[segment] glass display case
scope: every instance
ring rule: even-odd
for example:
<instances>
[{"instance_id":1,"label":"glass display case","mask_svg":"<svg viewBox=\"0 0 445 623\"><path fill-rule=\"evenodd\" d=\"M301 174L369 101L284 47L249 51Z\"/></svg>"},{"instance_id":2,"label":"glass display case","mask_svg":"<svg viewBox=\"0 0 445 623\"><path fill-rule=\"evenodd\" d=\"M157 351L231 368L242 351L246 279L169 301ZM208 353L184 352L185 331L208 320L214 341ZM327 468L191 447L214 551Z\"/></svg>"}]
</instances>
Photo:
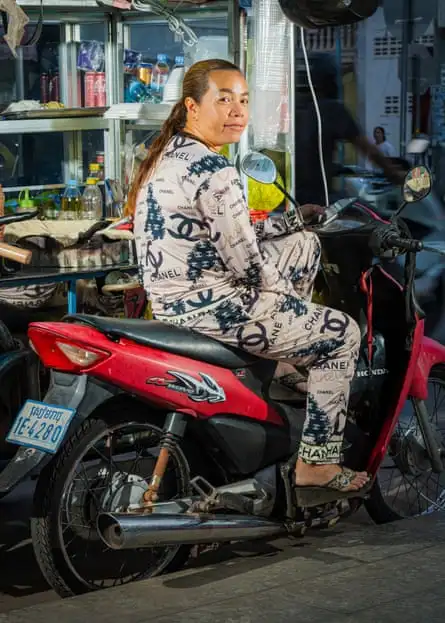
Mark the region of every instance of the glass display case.
<instances>
[{"instance_id":1,"label":"glass display case","mask_svg":"<svg viewBox=\"0 0 445 623\"><path fill-rule=\"evenodd\" d=\"M231 2L212 2L205 6L185 5L174 9L176 22L150 13L114 11L91 0L46 2L40 36L33 46L19 48L15 59L4 41L0 45L0 57L3 61L0 87L0 180L7 197L15 196L24 188L37 192L61 187L74 178L81 186L89 174L91 165L100 165L103 177L124 181L125 153L143 143L147 146L159 130L177 96L184 68L199 59L214 56L231 57ZM39 4L36 0L22 0L20 4L31 18L24 39L36 28ZM113 114L113 107L120 104L144 104L144 110L137 114ZM9 104L29 100L46 110L17 111L10 113ZM182 31L174 25L180 20Z\"/></svg>"},{"instance_id":2,"label":"glass display case","mask_svg":"<svg viewBox=\"0 0 445 623\"><path fill-rule=\"evenodd\" d=\"M0 45L5 70L0 78L0 106L4 110L11 101L35 100L47 109L5 117L0 122L0 181L8 198L26 188L38 193L51 187L59 188L74 179L82 186L91 170L91 165L101 170L101 176L127 183L131 175L133 154L153 140L179 94L183 74L187 67L200 59L221 57L233 60L246 70L252 91L258 87L254 39L258 34L252 14L239 10L237 0L209 2L205 4L172 4L173 12L168 17L148 12L124 12L97 5L94 0L61 0L49 0L46 4L40 38L33 46L20 48L15 59L4 44ZM260 146L273 156L287 187L292 189L292 133L288 99L292 90L286 88L293 75L286 61L280 76L280 110L275 111L274 123L279 125L276 142ZM39 0L21 0L20 4L30 17L29 32L35 27L39 6ZM252 130L243 137L240 147L241 154L259 145ZM253 92L253 107L262 96ZM230 156L235 157L236 147L230 149Z\"/></svg>"}]
</instances>

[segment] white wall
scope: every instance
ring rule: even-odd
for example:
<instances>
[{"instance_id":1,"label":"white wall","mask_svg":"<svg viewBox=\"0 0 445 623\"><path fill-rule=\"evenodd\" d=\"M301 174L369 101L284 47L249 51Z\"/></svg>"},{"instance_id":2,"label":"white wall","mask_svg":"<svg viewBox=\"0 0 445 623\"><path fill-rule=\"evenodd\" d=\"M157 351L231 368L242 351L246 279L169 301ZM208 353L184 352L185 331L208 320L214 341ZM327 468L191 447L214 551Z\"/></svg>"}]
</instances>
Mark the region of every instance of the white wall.
<instances>
[{"instance_id":1,"label":"white wall","mask_svg":"<svg viewBox=\"0 0 445 623\"><path fill-rule=\"evenodd\" d=\"M368 136L372 137L374 126L381 126L385 128L387 138L399 153L400 133L400 81L398 76L399 50L400 44L392 39L387 31L384 20L383 10L379 9L374 16L361 23L358 34L357 49L356 71L358 86L358 112L362 126ZM411 137L411 113L407 117L407 140ZM375 55L379 49L382 55ZM384 38L376 42L376 38Z\"/></svg>"}]
</instances>

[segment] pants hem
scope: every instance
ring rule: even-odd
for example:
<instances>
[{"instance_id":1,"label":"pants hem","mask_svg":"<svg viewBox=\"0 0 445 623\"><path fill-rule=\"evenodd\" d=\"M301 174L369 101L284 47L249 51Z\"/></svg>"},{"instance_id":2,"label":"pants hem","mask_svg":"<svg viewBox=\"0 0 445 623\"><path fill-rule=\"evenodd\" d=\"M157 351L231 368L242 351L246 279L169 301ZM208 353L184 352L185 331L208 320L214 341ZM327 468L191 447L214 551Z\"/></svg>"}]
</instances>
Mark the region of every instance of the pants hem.
<instances>
[{"instance_id":1,"label":"pants hem","mask_svg":"<svg viewBox=\"0 0 445 623\"><path fill-rule=\"evenodd\" d=\"M321 445L312 444L301 440L298 456L303 462L311 464L340 464L342 445L342 441L335 442L331 442Z\"/></svg>"}]
</instances>

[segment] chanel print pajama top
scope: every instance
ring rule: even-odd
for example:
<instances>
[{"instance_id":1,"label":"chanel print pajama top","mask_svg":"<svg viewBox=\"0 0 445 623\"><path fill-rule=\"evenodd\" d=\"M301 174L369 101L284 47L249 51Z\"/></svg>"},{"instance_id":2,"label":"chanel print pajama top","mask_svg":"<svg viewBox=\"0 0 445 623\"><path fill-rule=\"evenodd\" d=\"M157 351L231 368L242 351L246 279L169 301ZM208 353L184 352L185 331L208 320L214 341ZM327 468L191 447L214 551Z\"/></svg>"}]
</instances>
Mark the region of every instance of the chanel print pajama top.
<instances>
[{"instance_id":1,"label":"chanel print pajama top","mask_svg":"<svg viewBox=\"0 0 445 623\"><path fill-rule=\"evenodd\" d=\"M312 288L319 264L320 247L317 235L306 231L289 232L283 217L269 218L252 226L238 171L226 158L211 151L203 144L187 136L177 135L170 142L152 174L142 187L137 200L134 231L142 279L157 320L178 324L263 357L306 367L308 371L307 417L299 453L307 462L338 463L345 424L350 381L353 375L359 344L359 329L355 322L341 311L329 309L311 302Z\"/></svg>"}]
</instances>

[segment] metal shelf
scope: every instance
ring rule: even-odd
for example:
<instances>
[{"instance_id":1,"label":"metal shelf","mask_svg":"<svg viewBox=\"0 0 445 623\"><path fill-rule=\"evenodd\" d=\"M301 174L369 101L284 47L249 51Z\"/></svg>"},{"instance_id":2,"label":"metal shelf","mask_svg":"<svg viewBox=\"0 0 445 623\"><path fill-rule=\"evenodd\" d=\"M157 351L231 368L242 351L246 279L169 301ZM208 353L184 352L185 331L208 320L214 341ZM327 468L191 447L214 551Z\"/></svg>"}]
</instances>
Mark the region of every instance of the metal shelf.
<instances>
[{"instance_id":1,"label":"metal shelf","mask_svg":"<svg viewBox=\"0 0 445 623\"><path fill-rule=\"evenodd\" d=\"M166 104L158 104L145 103L141 104L124 104L111 106L105 114L105 118L124 122L129 130L135 126L139 128L158 128L168 117L172 109L172 105ZM129 113L125 114L125 109L121 106L128 106L128 111L133 110L133 118L129 117Z\"/></svg>"},{"instance_id":2,"label":"metal shelf","mask_svg":"<svg viewBox=\"0 0 445 623\"><path fill-rule=\"evenodd\" d=\"M0 121L0 135L55 132L64 132L88 130L109 130L109 120L99 117L83 117L81 118L65 118L43 119L7 120Z\"/></svg>"}]
</instances>

